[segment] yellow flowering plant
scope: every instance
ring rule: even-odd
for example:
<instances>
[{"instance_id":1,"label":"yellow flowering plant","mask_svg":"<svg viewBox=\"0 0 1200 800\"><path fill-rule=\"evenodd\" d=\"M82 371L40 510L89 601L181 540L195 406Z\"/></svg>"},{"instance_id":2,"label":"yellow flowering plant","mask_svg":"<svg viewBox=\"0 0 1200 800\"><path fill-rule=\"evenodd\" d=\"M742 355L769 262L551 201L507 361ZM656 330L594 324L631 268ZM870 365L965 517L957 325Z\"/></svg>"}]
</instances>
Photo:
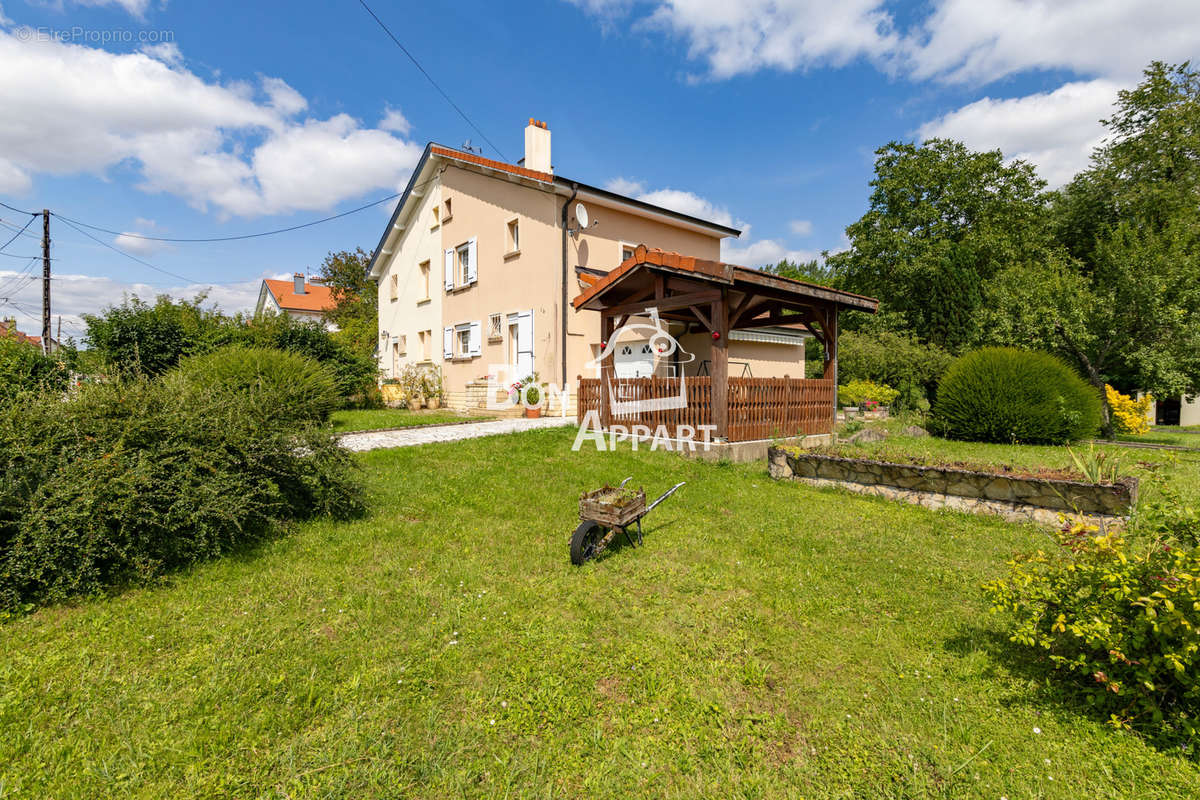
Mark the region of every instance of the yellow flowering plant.
<instances>
[{"instance_id":1,"label":"yellow flowering plant","mask_svg":"<svg viewBox=\"0 0 1200 800\"><path fill-rule=\"evenodd\" d=\"M1106 383L1105 390L1107 402L1111 412L1114 427L1118 433L1141 435L1147 433L1150 428L1148 417L1151 405L1154 401L1154 397L1148 394L1139 399L1121 393Z\"/></svg>"}]
</instances>

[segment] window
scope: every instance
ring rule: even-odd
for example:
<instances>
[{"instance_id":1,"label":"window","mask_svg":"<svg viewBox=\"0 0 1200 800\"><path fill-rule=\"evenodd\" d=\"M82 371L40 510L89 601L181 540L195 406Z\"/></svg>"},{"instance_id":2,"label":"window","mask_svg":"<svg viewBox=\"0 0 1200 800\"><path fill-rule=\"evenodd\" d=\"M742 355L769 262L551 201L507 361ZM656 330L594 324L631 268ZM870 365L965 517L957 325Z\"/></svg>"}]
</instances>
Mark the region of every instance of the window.
<instances>
[{"instance_id":1,"label":"window","mask_svg":"<svg viewBox=\"0 0 1200 800\"><path fill-rule=\"evenodd\" d=\"M471 257L471 248L469 242L460 246L456 249L456 253L458 268L456 277L458 285L465 286L472 282L474 272Z\"/></svg>"},{"instance_id":2,"label":"window","mask_svg":"<svg viewBox=\"0 0 1200 800\"><path fill-rule=\"evenodd\" d=\"M431 211L432 215L431 230L437 228L440 223L440 206L434 206Z\"/></svg>"},{"instance_id":3,"label":"window","mask_svg":"<svg viewBox=\"0 0 1200 800\"><path fill-rule=\"evenodd\" d=\"M516 254L520 251L519 222L516 218L507 223L506 254Z\"/></svg>"},{"instance_id":4,"label":"window","mask_svg":"<svg viewBox=\"0 0 1200 800\"><path fill-rule=\"evenodd\" d=\"M395 302L398 298L399 291L398 286L398 274L392 274L389 281L390 289L390 300Z\"/></svg>"},{"instance_id":5,"label":"window","mask_svg":"<svg viewBox=\"0 0 1200 800\"><path fill-rule=\"evenodd\" d=\"M636 246L628 243L621 243L620 247L621 249L621 255L620 260L622 264L629 259L634 257Z\"/></svg>"},{"instance_id":6,"label":"window","mask_svg":"<svg viewBox=\"0 0 1200 800\"><path fill-rule=\"evenodd\" d=\"M498 313L489 315L489 333L488 335L489 341L496 341L502 339L502 315Z\"/></svg>"},{"instance_id":7,"label":"window","mask_svg":"<svg viewBox=\"0 0 1200 800\"><path fill-rule=\"evenodd\" d=\"M431 360L431 352L432 330L420 331L418 335L420 350L420 356L422 361L427 361Z\"/></svg>"},{"instance_id":8,"label":"window","mask_svg":"<svg viewBox=\"0 0 1200 800\"><path fill-rule=\"evenodd\" d=\"M407 355L406 344L406 335L400 335L396 344L396 346L400 355Z\"/></svg>"},{"instance_id":9,"label":"window","mask_svg":"<svg viewBox=\"0 0 1200 800\"><path fill-rule=\"evenodd\" d=\"M422 292L418 301L419 302L430 299L430 261L426 260L419 265L420 285Z\"/></svg>"},{"instance_id":10,"label":"window","mask_svg":"<svg viewBox=\"0 0 1200 800\"><path fill-rule=\"evenodd\" d=\"M443 222L449 222L452 217L452 202L450 198L444 199L442 219Z\"/></svg>"},{"instance_id":11,"label":"window","mask_svg":"<svg viewBox=\"0 0 1200 800\"><path fill-rule=\"evenodd\" d=\"M482 322L476 322L460 323L454 326L444 328L444 358L451 359L472 358L481 355L481 344L480 339Z\"/></svg>"}]
</instances>

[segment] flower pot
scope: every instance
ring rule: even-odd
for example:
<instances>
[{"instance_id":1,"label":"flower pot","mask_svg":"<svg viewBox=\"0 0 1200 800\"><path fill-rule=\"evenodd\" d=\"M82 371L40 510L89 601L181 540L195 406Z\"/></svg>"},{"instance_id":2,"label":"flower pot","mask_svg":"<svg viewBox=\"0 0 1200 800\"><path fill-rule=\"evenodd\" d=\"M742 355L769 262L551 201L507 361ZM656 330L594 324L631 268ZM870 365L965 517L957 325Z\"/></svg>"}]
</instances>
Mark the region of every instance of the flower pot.
<instances>
[{"instance_id":1,"label":"flower pot","mask_svg":"<svg viewBox=\"0 0 1200 800\"><path fill-rule=\"evenodd\" d=\"M526 407L524 410L524 417L534 419L542 417L542 410L540 406L535 407Z\"/></svg>"},{"instance_id":2,"label":"flower pot","mask_svg":"<svg viewBox=\"0 0 1200 800\"><path fill-rule=\"evenodd\" d=\"M427 398L426 403L426 407L432 410L440 408L441 404L441 398L436 396Z\"/></svg>"},{"instance_id":3,"label":"flower pot","mask_svg":"<svg viewBox=\"0 0 1200 800\"><path fill-rule=\"evenodd\" d=\"M407 408L411 411L419 411L422 406L422 399L418 396L412 396L407 401Z\"/></svg>"}]
</instances>

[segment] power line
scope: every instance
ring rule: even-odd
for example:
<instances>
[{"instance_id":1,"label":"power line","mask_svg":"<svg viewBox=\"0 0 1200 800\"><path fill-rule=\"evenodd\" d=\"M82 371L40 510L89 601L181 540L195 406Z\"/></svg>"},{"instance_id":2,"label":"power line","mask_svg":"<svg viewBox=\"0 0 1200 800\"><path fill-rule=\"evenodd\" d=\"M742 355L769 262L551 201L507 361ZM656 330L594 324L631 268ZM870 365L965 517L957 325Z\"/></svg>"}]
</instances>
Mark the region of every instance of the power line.
<instances>
[{"instance_id":1,"label":"power line","mask_svg":"<svg viewBox=\"0 0 1200 800\"><path fill-rule=\"evenodd\" d=\"M36 216L39 212L33 212L20 209L7 204L0 201L0 206L21 214L27 214L32 216Z\"/></svg>"},{"instance_id":2,"label":"power line","mask_svg":"<svg viewBox=\"0 0 1200 800\"><path fill-rule=\"evenodd\" d=\"M69 226L90 239L115 252L138 263L164 274L194 284L198 284L202 282L169 271L148 262L122 250L94 236L81 228L77 227L73 222L62 217L58 217Z\"/></svg>"},{"instance_id":3,"label":"power line","mask_svg":"<svg viewBox=\"0 0 1200 800\"><path fill-rule=\"evenodd\" d=\"M56 212L52 212L54 216L64 221L105 233L150 241L177 243L225 242L257 238L285 233L317 225L357 213L397 198L402 193L396 193L375 201L341 213L320 219L292 226L257 233L222 237L178 238L148 236L140 234L122 232L90 224L64 216Z\"/></svg>"},{"instance_id":4,"label":"power line","mask_svg":"<svg viewBox=\"0 0 1200 800\"><path fill-rule=\"evenodd\" d=\"M0 252L10 245L31 225L35 217L31 216L24 226L17 231L9 240L2 245L0 245Z\"/></svg>"},{"instance_id":5,"label":"power line","mask_svg":"<svg viewBox=\"0 0 1200 800\"><path fill-rule=\"evenodd\" d=\"M23 235L40 243L41 237L35 235L35 234L24 232L24 228L20 228L15 224L0 217L0 226L12 231L19 231L18 236ZM40 216L40 213L33 217Z\"/></svg>"},{"instance_id":6,"label":"power line","mask_svg":"<svg viewBox=\"0 0 1200 800\"><path fill-rule=\"evenodd\" d=\"M465 121L506 161L508 160L501 150L483 132L450 97L438 84L413 55L398 39L364 0L358 0L360 4L370 15L394 43L412 62L431 84Z\"/></svg>"}]
</instances>

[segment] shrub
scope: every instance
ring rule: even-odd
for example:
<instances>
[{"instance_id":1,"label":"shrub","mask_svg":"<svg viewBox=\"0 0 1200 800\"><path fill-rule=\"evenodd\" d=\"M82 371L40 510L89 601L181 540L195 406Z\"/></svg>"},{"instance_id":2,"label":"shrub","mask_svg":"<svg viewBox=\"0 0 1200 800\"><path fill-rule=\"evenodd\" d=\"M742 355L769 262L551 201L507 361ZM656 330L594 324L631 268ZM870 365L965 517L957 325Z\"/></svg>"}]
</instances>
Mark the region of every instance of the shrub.
<instances>
[{"instance_id":1,"label":"shrub","mask_svg":"<svg viewBox=\"0 0 1200 800\"><path fill-rule=\"evenodd\" d=\"M121 305L107 307L101 315L84 315L89 345L106 369L116 376L128 377L160 375L173 367L186 355L205 352L232 334L231 320L215 311L201 308L205 295L199 295L192 301L175 301L163 294L152 306L134 296L125 300Z\"/></svg>"},{"instance_id":2,"label":"shrub","mask_svg":"<svg viewBox=\"0 0 1200 800\"><path fill-rule=\"evenodd\" d=\"M1100 400L1096 391L1061 360L1049 354L1006 348L985 348L962 355L950 366L939 385L930 423L934 431L946 437L974 441L1060 444L1096 435L1101 419Z\"/></svg>"},{"instance_id":3,"label":"shrub","mask_svg":"<svg viewBox=\"0 0 1200 800\"><path fill-rule=\"evenodd\" d=\"M153 580L167 571L224 553L270 534L279 522L325 514L344 517L363 506L351 459L328 432L311 425L279 424L254 418L253 397L219 388L178 396L166 382L142 380L83 387L74 399L15 404L0 410L0 471L7 477L0 487L0 607L9 609L93 593L109 585Z\"/></svg>"},{"instance_id":4,"label":"shrub","mask_svg":"<svg viewBox=\"0 0 1200 800\"><path fill-rule=\"evenodd\" d=\"M67 389L70 377L70 365L73 355L72 351L63 351L47 356L38 347L30 343L6 336L0 336L0 404L9 403L24 393L62 392Z\"/></svg>"},{"instance_id":5,"label":"shrub","mask_svg":"<svg viewBox=\"0 0 1200 800\"><path fill-rule=\"evenodd\" d=\"M301 421L324 422L339 404L339 396L332 370L310 358L298 354L263 348L250 348L237 345L185 359L166 379L169 386L182 393L190 393L214 391L225 394L242 394L246 405L256 419L265 421L275 416L280 421Z\"/></svg>"},{"instance_id":6,"label":"shrub","mask_svg":"<svg viewBox=\"0 0 1200 800\"><path fill-rule=\"evenodd\" d=\"M1111 386L1106 384L1105 389L1106 398L1110 411L1114 429L1119 433L1139 435L1149 432L1150 427L1148 419L1149 410L1154 401L1153 396L1147 394L1140 399L1135 399L1131 396L1122 394Z\"/></svg>"},{"instance_id":7,"label":"shrub","mask_svg":"<svg viewBox=\"0 0 1200 800\"><path fill-rule=\"evenodd\" d=\"M369 353L360 352L339 341L319 322L297 320L285 315L264 315L238 327L236 338L230 341L253 347L267 347L301 354L320 362L332 370L339 393L345 403L359 406L370 405L373 396L369 389L376 386L378 369L376 359Z\"/></svg>"},{"instance_id":8,"label":"shrub","mask_svg":"<svg viewBox=\"0 0 1200 800\"><path fill-rule=\"evenodd\" d=\"M860 406L870 403L882 405L890 405L899 395L899 391L884 385L879 385L867 380L855 380L838 387L838 397L840 404L848 406Z\"/></svg>"},{"instance_id":9,"label":"shrub","mask_svg":"<svg viewBox=\"0 0 1200 800\"><path fill-rule=\"evenodd\" d=\"M850 381L862 380L896 388L898 395L893 404L897 410L927 410L927 398L934 396L938 381L953 359L946 351L935 345L920 343L905 334L884 330L875 332L861 331L846 331L838 339L838 364L839 380Z\"/></svg>"},{"instance_id":10,"label":"shrub","mask_svg":"<svg viewBox=\"0 0 1200 800\"><path fill-rule=\"evenodd\" d=\"M1009 612L1013 621L1009 639L1047 657L1055 672L1079 690L1088 704L1107 716L1112 725L1168 736L1195 736L1200 729L1200 548L1153 545L1135 553L1116 532L1101 534L1096 528L1076 522L1059 533L1057 549L1049 553L1041 551L1009 561L1009 577L986 584L984 590L996 610Z\"/></svg>"}]
</instances>

